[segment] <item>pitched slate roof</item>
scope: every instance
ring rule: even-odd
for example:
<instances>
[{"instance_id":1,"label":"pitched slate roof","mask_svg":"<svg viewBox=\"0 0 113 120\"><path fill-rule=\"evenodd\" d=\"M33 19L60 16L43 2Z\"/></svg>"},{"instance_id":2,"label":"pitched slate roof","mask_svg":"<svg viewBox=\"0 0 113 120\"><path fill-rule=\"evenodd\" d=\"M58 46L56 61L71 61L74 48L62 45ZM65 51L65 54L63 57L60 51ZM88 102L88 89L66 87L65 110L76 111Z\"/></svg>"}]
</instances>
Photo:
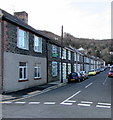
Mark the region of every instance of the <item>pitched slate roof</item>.
<instances>
[{"instance_id":1,"label":"pitched slate roof","mask_svg":"<svg viewBox=\"0 0 113 120\"><path fill-rule=\"evenodd\" d=\"M1 10L3 15L2 18L3 19L11 22L26 29L36 34L49 40L51 39L47 36L46 36L40 32L29 25L24 22L20 19L15 16L12 15L1 9L0 10Z\"/></svg>"}]
</instances>

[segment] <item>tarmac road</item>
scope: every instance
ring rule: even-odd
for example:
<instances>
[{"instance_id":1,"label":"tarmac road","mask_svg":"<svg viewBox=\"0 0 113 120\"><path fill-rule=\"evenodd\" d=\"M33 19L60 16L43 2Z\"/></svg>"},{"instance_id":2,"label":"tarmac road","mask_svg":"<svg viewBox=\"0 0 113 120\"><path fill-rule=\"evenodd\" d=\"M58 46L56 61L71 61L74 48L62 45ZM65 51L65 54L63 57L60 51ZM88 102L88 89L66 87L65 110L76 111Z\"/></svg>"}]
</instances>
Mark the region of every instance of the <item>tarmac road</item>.
<instances>
[{"instance_id":1,"label":"tarmac road","mask_svg":"<svg viewBox=\"0 0 113 120\"><path fill-rule=\"evenodd\" d=\"M5 103L2 104L2 108L3 112L2 111L3 117L4 118L111 118L111 79L107 78L108 69L107 71L102 72L99 74L95 76L92 76L88 79L79 83L70 83L66 85L56 89L46 92L42 94L16 101L9 101Z\"/></svg>"}]
</instances>

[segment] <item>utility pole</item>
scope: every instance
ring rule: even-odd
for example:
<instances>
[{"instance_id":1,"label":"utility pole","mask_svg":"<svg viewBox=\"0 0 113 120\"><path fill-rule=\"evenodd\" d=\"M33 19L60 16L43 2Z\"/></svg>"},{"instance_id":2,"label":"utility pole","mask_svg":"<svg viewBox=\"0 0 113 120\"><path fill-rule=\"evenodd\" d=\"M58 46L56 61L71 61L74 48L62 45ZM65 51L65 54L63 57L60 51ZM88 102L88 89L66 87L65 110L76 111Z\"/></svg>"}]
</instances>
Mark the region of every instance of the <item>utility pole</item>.
<instances>
[{"instance_id":1,"label":"utility pole","mask_svg":"<svg viewBox=\"0 0 113 120\"><path fill-rule=\"evenodd\" d=\"M61 83L63 83L63 62L62 58L63 54L63 25L61 28Z\"/></svg>"}]
</instances>

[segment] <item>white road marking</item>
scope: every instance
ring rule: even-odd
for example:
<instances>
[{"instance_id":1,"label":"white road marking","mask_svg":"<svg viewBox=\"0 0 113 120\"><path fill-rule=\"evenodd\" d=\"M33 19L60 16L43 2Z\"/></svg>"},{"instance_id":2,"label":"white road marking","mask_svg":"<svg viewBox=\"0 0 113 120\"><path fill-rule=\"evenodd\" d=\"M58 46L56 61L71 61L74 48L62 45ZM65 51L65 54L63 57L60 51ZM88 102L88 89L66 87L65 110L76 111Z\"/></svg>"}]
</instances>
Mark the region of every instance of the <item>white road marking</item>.
<instances>
[{"instance_id":1,"label":"white road marking","mask_svg":"<svg viewBox=\"0 0 113 120\"><path fill-rule=\"evenodd\" d=\"M80 93L82 91L79 91L73 95L65 100L66 101L67 101Z\"/></svg>"},{"instance_id":2,"label":"white road marking","mask_svg":"<svg viewBox=\"0 0 113 120\"><path fill-rule=\"evenodd\" d=\"M86 86L84 87L87 88L93 84L94 83L91 83Z\"/></svg>"},{"instance_id":3,"label":"white road marking","mask_svg":"<svg viewBox=\"0 0 113 120\"><path fill-rule=\"evenodd\" d=\"M11 104L13 102L4 102L1 104Z\"/></svg>"},{"instance_id":4,"label":"white road marking","mask_svg":"<svg viewBox=\"0 0 113 120\"><path fill-rule=\"evenodd\" d=\"M40 104L40 102L30 102L27 104Z\"/></svg>"},{"instance_id":5,"label":"white road marking","mask_svg":"<svg viewBox=\"0 0 113 120\"><path fill-rule=\"evenodd\" d=\"M73 103L77 101L69 100L66 102L72 102Z\"/></svg>"},{"instance_id":6,"label":"white road marking","mask_svg":"<svg viewBox=\"0 0 113 120\"><path fill-rule=\"evenodd\" d=\"M27 102L15 102L15 104L25 104Z\"/></svg>"},{"instance_id":7,"label":"white road marking","mask_svg":"<svg viewBox=\"0 0 113 120\"><path fill-rule=\"evenodd\" d=\"M92 105L88 104L84 104L80 103L76 105L83 106L88 106L88 107Z\"/></svg>"},{"instance_id":8,"label":"white road marking","mask_svg":"<svg viewBox=\"0 0 113 120\"><path fill-rule=\"evenodd\" d=\"M70 102L71 100L70 99L79 94L81 91L79 91L77 92L70 97L65 100L59 104L71 105L72 105L72 103L65 103L69 101ZM76 101L71 101L74 102Z\"/></svg>"},{"instance_id":9,"label":"white road marking","mask_svg":"<svg viewBox=\"0 0 113 120\"><path fill-rule=\"evenodd\" d=\"M96 105L96 107L103 108L111 108L111 106L106 106L100 105Z\"/></svg>"},{"instance_id":10,"label":"white road marking","mask_svg":"<svg viewBox=\"0 0 113 120\"><path fill-rule=\"evenodd\" d=\"M66 103L63 102L59 104L66 105L72 105L74 103Z\"/></svg>"},{"instance_id":11,"label":"white road marking","mask_svg":"<svg viewBox=\"0 0 113 120\"><path fill-rule=\"evenodd\" d=\"M103 83L104 86L108 78L107 76Z\"/></svg>"},{"instance_id":12,"label":"white road marking","mask_svg":"<svg viewBox=\"0 0 113 120\"><path fill-rule=\"evenodd\" d=\"M97 104L104 105L109 105L110 106L112 104L108 103L99 103Z\"/></svg>"},{"instance_id":13,"label":"white road marking","mask_svg":"<svg viewBox=\"0 0 113 120\"><path fill-rule=\"evenodd\" d=\"M44 104L48 105L49 104L54 105L52 104L56 104L56 102L44 102Z\"/></svg>"},{"instance_id":14,"label":"white road marking","mask_svg":"<svg viewBox=\"0 0 113 120\"><path fill-rule=\"evenodd\" d=\"M81 103L87 103L92 104L94 102L85 101L81 101Z\"/></svg>"}]
</instances>

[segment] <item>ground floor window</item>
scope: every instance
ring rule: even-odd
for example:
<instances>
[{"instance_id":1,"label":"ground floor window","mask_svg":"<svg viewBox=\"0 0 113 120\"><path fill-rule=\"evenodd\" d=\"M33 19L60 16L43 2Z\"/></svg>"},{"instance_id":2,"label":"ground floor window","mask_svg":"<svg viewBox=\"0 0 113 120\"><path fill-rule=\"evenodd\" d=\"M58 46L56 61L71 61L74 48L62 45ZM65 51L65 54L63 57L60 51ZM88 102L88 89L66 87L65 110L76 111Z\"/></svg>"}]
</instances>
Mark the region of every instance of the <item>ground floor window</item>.
<instances>
[{"instance_id":1,"label":"ground floor window","mask_svg":"<svg viewBox=\"0 0 113 120\"><path fill-rule=\"evenodd\" d=\"M34 71L34 78L41 78L41 64L35 64Z\"/></svg>"},{"instance_id":2,"label":"ground floor window","mask_svg":"<svg viewBox=\"0 0 113 120\"><path fill-rule=\"evenodd\" d=\"M66 63L63 63L63 80L66 79Z\"/></svg>"},{"instance_id":3,"label":"ground floor window","mask_svg":"<svg viewBox=\"0 0 113 120\"><path fill-rule=\"evenodd\" d=\"M26 80L27 78L27 63L25 62L20 62L19 65L19 80Z\"/></svg>"},{"instance_id":4,"label":"ground floor window","mask_svg":"<svg viewBox=\"0 0 113 120\"><path fill-rule=\"evenodd\" d=\"M77 72L77 64L74 64L74 72Z\"/></svg>"},{"instance_id":5,"label":"ground floor window","mask_svg":"<svg viewBox=\"0 0 113 120\"><path fill-rule=\"evenodd\" d=\"M58 72L57 68L58 66L57 67L57 62L52 62L52 76L57 76Z\"/></svg>"},{"instance_id":6,"label":"ground floor window","mask_svg":"<svg viewBox=\"0 0 113 120\"><path fill-rule=\"evenodd\" d=\"M72 64L68 63L68 74L72 73L71 72L71 65Z\"/></svg>"}]
</instances>

